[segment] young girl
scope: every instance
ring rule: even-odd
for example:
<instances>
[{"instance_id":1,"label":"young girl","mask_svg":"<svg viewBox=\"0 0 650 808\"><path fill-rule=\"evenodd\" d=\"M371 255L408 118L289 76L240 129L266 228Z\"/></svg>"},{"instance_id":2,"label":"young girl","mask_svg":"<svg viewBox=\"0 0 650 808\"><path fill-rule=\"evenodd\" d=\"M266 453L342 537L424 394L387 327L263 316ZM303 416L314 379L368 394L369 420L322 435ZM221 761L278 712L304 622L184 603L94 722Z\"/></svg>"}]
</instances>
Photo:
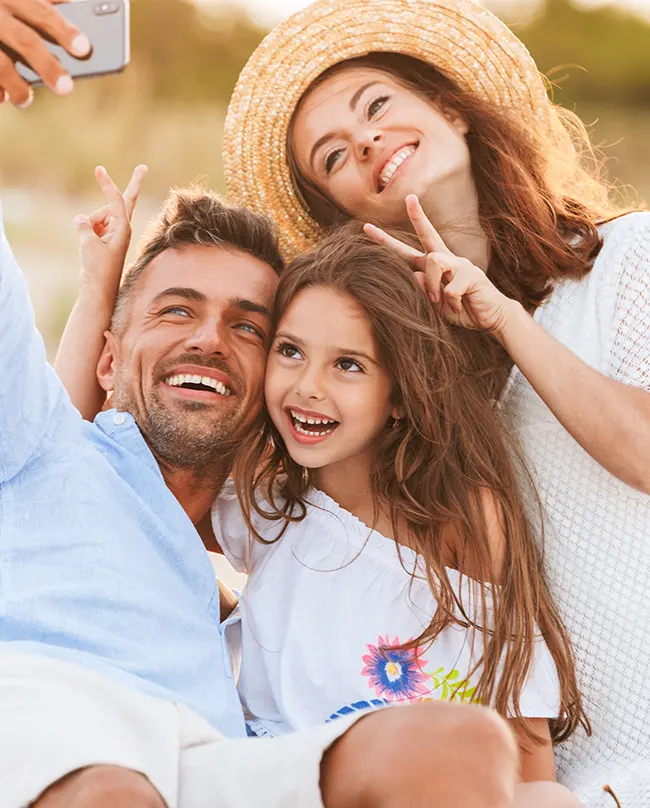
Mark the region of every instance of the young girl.
<instances>
[{"instance_id":1,"label":"young girl","mask_svg":"<svg viewBox=\"0 0 650 808\"><path fill-rule=\"evenodd\" d=\"M406 249L369 226L369 234L390 244L425 273L428 291L472 354L473 366L500 404L502 418L523 449L545 510L545 567L552 593L575 645L578 676L595 730L591 739L579 731L557 749L560 774L589 803L599 801L604 783L622 781L624 767L647 757L650 704L627 679L612 674L623 662L639 685L650 672L648 579L650 568L650 214L626 214L610 202L584 128L573 114L552 105L532 58L510 30L485 9L467 0L327 0L313 5L278 26L250 59L234 93L226 124L224 161L229 193L236 201L269 214L279 223L286 255L294 255L319 239L327 225L351 218L384 226L404 226L421 236L421 250ZM628 784L628 799L642 799L640 782ZM487 302L496 318L483 317Z\"/></svg>"},{"instance_id":2,"label":"young girl","mask_svg":"<svg viewBox=\"0 0 650 808\"><path fill-rule=\"evenodd\" d=\"M510 719L522 747L521 779L538 785L520 789L520 805L578 805L565 789L536 782L555 779L551 740L567 738L580 723L587 725L574 675L570 645L546 587L533 534L524 515L507 444L493 407L469 373L465 356L407 264L354 228L327 239L320 247L294 262L281 279L273 316L275 331L267 369L264 413L235 461L234 481L213 506L214 532L234 567L250 575L241 600L241 694L252 734L275 735L327 721L354 711L433 698L490 704ZM85 360L76 341L73 354L64 346L56 362L60 370ZM86 400L93 378L70 383L73 400ZM87 309L76 310L71 328L89 335ZM106 289L97 289L98 299L107 300ZM107 282L111 273L97 271Z\"/></svg>"}]
</instances>

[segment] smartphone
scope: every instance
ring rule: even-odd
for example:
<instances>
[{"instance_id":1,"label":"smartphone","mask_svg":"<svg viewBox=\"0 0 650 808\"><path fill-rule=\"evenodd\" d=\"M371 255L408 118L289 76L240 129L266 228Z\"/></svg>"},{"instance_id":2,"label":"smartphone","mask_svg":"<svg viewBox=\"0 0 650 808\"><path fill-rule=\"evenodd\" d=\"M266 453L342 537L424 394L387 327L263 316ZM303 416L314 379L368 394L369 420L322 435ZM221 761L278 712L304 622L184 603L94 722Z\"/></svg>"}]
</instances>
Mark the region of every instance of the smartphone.
<instances>
[{"instance_id":1,"label":"smartphone","mask_svg":"<svg viewBox=\"0 0 650 808\"><path fill-rule=\"evenodd\" d=\"M87 36L91 43L92 49L89 55L81 59L73 57L42 31L38 31L44 40L46 45L73 79L105 75L120 72L128 65L130 57L130 13L129 0L75 0L57 6L58 10ZM0 49L4 50L16 63L18 72L29 84L38 85L43 83L41 79L20 56L0 43Z\"/></svg>"}]
</instances>

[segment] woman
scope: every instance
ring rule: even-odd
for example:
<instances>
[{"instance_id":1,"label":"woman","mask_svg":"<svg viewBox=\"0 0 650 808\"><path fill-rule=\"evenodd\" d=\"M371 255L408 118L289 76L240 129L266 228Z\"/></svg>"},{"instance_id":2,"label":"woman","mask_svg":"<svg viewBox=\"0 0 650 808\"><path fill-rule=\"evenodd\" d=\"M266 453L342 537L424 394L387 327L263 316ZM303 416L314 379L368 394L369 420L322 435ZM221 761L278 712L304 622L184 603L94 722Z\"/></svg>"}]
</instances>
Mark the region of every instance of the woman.
<instances>
[{"instance_id":1,"label":"woman","mask_svg":"<svg viewBox=\"0 0 650 808\"><path fill-rule=\"evenodd\" d=\"M280 226L288 256L315 242L328 226L349 218L417 230L423 246L420 252L389 242L423 271L427 288L473 351L476 368L499 402L505 420L524 450L545 510L545 563L553 594L576 647L578 675L595 732L591 740L579 732L558 750L561 778L594 805L608 778L634 793L632 763L648 756L650 708L638 689L650 673L650 652L645 634L650 612L645 592L650 571L650 215L639 213L624 215L608 202L607 188L579 161L590 149L586 133L574 116L551 105L542 79L526 49L493 15L468 0L319 2L279 25L258 49L242 73L227 117L224 160L229 192L239 202L271 214ZM484 302L499 302L502 315L489 329L477 330ZM623 662L636 682L615 674Z\"/></svg>"}]
</instances>

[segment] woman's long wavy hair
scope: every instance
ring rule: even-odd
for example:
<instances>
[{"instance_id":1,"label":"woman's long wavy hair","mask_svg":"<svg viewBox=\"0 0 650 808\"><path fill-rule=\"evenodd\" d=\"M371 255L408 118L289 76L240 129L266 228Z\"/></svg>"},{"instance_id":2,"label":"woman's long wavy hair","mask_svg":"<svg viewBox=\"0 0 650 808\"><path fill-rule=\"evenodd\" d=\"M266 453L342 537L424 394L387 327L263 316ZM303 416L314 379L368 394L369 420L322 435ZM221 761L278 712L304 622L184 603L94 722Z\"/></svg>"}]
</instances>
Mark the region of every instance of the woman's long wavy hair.
<instances>
[{"instance_id":1,"label":"woman's long wavy hair","mask_svg":"<svg viewBox=\"0 0 650 808\"><path fill-rule=\"evenodd\" d=\"M470 128L466 137L479 201L480 222L491 244L490 279L506 296L518 300L530 312L548 297L555 281L564 278L580 279L589 272L603 243L596 226L628 211L613 205L610 186L603 180L602 163L596 155L584 125L574 112L553 105L550 129L531 130L514 114L508 114L472 93L462 89L433 66L409 56L393 53L374 53L338 64L323 73L310 87L302 99L325 80L354 66L383 70L405 88L445 109L455 110ZM298 165L293 148L293 126L288 132L287 159L296 193L317 222L327 228L348 220L350 216L305 177ZM507 364L506 354L488 337L477 333L459 337L470 345L476 370L483 371L497 395L506 373L493 373Z\"/></svg>"},{"instance_id":2,"label":"woman's long wavy hair","mask_svg":"<svg viewBox=\"0 0 650 808\"><path fill-rule=\"evenodd\" d=\"M432 642L448 625L477 626L481 661L475 699L494 705L501 714L520 717L519 699L533 660L536 631L541 631L558 669L561 692L560 716L551 727L555 742L564 740L581 724L589 730L576 681L571 645L542 573L541 554L525 512L512 450L493 404L475 378L464 350L401 258L367 238L353 222L292 263L281 278L272 317L275 329L300 292L311 287L331 289L353 298L365 312L373 332L381 362L392 380L393 402L403 417L378 436L370 484L377 512L389 514L398 547L407 545L420 555L438 609L417 644ZM304 519L313 473L294 462L265 408L257 428L238 454L233 471L241 505L253 537L264 541L255 528L256 516L278 521L278 539L289 523ZM461 599L448 576L448 544L445 539L451 526L458 538L456 555L460 572L471 569L467 577L499 584L493 587L493 604L486 604L485 587L479 587L478 615ZM486 492L492 492L505 536L505 550L496 564L483 503Z\"/></svg>"}]
</instances>

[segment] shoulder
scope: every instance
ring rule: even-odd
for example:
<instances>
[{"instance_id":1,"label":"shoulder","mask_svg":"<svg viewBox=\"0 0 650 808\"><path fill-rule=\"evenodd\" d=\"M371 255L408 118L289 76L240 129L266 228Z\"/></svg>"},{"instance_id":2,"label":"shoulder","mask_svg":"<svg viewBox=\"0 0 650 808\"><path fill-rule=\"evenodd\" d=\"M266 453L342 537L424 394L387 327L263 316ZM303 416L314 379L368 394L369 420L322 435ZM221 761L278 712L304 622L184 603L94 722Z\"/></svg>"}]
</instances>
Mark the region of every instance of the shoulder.
<instances>
[{"instance_id":1,"label":"shoulder","mask_svg":"<svg viewBox=\"0 0 650 808\"><path fill-rule=\"evenodd\" d=\"M635 211L604 223L597 228L603 240L603 246L600 257L620 258L624 255L635 252L645 259L650 261L650 212L642 211Z\"/></svg>"},{"instance_id":2,"label":"shoulder","mask_svg":"<svg viewBox=\"0 0 650 808\"><path fill-rule=\"evenodd\" d=\"M451 526L445 530L444 540L448 547L453 549L457 569L464 575L474 579L488 583L498 583L503 570L506 554L506 536L503 511L494 492L487 488L480 488L478 494L476 505L476 523L484 525L485 531L484 537L487 543L487 548L491 564L491 575L486 578L486 572L472 555L469 547L463 545L460 533Z\"/></svg>"}]
</instances>

